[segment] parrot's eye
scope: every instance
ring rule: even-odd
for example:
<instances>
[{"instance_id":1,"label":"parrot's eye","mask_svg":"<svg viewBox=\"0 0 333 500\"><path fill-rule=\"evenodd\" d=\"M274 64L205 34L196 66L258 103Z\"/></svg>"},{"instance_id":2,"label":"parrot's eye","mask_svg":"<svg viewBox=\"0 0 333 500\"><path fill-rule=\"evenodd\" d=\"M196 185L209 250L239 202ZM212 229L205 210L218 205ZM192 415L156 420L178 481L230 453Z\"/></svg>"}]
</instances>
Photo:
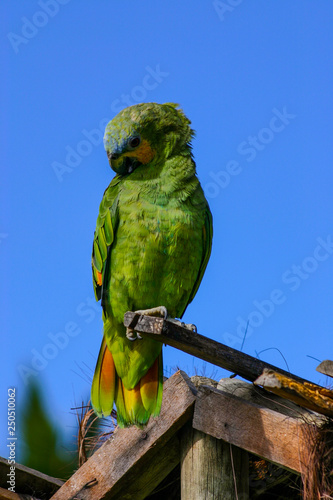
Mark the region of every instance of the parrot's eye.
<instances>
[{"instance_id":1,"label":"parrot's eye","mask_svg":"<svg viewBox=\"0 0 333 500\"><path fill-rule=\"evenodd\" d=\"M132 136L128 141L128 145L129 149L134 149L138 147L140 145L141 141L141 140L140 136Z\"/></svg>"}]
</instances>

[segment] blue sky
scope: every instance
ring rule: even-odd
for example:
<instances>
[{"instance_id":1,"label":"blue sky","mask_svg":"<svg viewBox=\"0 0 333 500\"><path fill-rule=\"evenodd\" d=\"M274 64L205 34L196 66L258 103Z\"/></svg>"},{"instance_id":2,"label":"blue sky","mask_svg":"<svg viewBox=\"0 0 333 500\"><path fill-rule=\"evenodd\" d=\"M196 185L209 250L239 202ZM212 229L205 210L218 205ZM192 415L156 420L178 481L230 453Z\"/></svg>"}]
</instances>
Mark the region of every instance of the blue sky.
<instances>
[{"instance_id":1,"label":"blue sky","mask_svg":"<svg viewBox=\"0 0 333 500\"><path fill-rule=\"evenodd\" d=\"M1 125L2 163L0 240L3 353L1 367L1 436L6 435L5 407L8 387L17 387L17 405L23 404L26 381L37 378L43 386L51 418L70 436L76 422L69 409L87 398L101 339L101 308L94 302L90 264L92 240L101 196L113 176L101 140L102 128L122 107L142 101L177 102L183 107L197 133L193 145L198 174L215 218L212 256L197 297L187 310L185 320L197 324L198 332L239 349L247 320L251 320L243 351L286 369L284 357L291 372L325 385L330 381L315 371L318 361L332 357L333 240L332 219L332 102L333 74L331 68L333 5L329 0L281 2L263 0L230 2L173 1L165 2L94 2L69 0L27 1L1 3L1 55L6 72L0 83L4 101ZM202 362L169 347L163 349L166 375L179 366L190 374L205 369ZM228 373L206 365L206 374L220 378ZM6 456L5 439L1 440L0 454Z\"/></svg>"}]
</instances>

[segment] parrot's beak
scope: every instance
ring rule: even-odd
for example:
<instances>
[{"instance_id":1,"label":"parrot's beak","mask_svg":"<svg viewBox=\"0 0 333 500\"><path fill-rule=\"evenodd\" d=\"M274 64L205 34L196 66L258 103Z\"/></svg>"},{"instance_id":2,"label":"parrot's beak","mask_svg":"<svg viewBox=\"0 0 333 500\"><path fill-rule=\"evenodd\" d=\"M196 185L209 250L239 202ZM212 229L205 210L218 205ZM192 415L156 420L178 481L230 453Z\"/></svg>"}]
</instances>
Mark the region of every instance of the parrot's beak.
<instances>
[{"instance_id":1,"label":"parrot's beak","mask_svg":"<svg viewBox=\"0 0 333 500\"><path fill-rule=\"evenodd\" d=\"M133 172L141 163L133 156L127 156L126 154L122 155L115 154L111 154L107 156L109 156L109 160L111 168L117 173L123 175L129 174Z\"/></svg>"}]
</instances>

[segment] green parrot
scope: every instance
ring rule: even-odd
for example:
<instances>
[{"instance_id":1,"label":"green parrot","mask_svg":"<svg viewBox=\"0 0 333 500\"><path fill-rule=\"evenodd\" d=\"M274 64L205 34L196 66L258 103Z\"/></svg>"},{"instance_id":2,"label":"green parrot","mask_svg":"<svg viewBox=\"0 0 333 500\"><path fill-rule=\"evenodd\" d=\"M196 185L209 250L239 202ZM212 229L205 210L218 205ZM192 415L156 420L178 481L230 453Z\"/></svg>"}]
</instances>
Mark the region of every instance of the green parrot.
<instances>
[{"instance_id":1,"label":"green parrot","mask_svg":"<svg viewBox=\"0 0 333 500\"><path fill-rule=\"evenodd\" d=\"M94 238L92 260L93 278L96 300L101 300L104 328L103 339L92 383L91 396L92 405L98 417L110 415L115 401L118 425L122 427L133 425L144 426L151 416L157 416L161 410L163 384L162 343L137 336L123 325L124 312L138 310L142 313L181 318L198 290L210 256L212 240L212 216L196 173L196 169L191 150L191 142L194 132L190 127L190 121L176 104L143 103L131 106L121 111L105 128L104 143L110 165L116 174L104 194L99 210Z\"/></svg>"}]
</instances>

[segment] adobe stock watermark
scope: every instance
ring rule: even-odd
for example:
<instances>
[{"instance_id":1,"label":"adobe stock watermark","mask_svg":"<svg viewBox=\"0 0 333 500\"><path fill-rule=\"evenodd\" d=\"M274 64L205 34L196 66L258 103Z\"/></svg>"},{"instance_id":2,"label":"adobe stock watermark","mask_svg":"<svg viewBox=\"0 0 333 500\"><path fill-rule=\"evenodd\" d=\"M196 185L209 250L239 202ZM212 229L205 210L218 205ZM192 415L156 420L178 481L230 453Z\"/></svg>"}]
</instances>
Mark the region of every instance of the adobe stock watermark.
<instances>
[{"instance_id":1,"label":"adobe stock watermark","mask_svg":"<svg viewBox=\"0 0 333 500\"><path fill-rule=\"evenodd\" d=\"M237 153L249 163L254 161L258 154L264 150L274 139L280 133L296 118L296 115L288 112L285 105L280 112L278 108L273 108L272 113L273 115L269 121L268 126L261 128L256 135L249 135L246 140L238 144L237 149ZM220 193L224 189L229 185L233 177L238 176L243 170L240 160L233 160L227 162L224 169L217 172L211 171L208 174L212 181L205 184L204 189L205 193L208 198L216 198Z\"/></svg>"},{"instance_id":2,"label":"adobe stock watermark","mask_svg":"<svg viewBox=\"0 0 333 500\"><path fill-rule=\"evenodd\" d=\"M77 143L74 147L67 145L65 149L67 153L63 162L53 161L51 166L59 182L63 182L64 176L70 173L81 164L82 160L91 154L93 148L102 144L105 128L111 118L103 118L99 123L97 127L91 130L82 129L81 133L84 138ZM129 94L123 94L118 98L113 100L111 104L111 109L112 113L117 114L124 106L130 106L136 104L145 100L148 93L155 89L165 78L169 76L169 73L161 70L159 63L154 67L146 66L146 73L143 78L141 84L133 87Z\"/></svg>"},{"instance_id":3,"label":"adobe stock watermark","mask_svg":"<svg viewBox=\"0 0 333 500\"><path fill-rule=\"evenodd\" d=\"M67 322L59 332L55 333L49 332L47 335L48 338L46 343L39 349L34 348L30 351L32 356L28 364L18 364L17 369L25 385L29 384L29 378L33 376L37 376L40 372L47 368L50 362L56 358L69 344L72 338L77 337L82 331L82 321L86 324L91 323L96 317L101 317L102 313L102 309L100 303L96 302L95 298L88 297L86 300L78 304L75 311L80 320L79 322L71 320Z\"/></svg>"},{"instance_id":4,"label":"adobe stock watermark","mask_svg":"<svg viewBox=\"0 0 333 500\"><path fill-rule=\"evenodd\" d=\"M49 23L50 19L56 16L60 10L60 6L68 4L70 0L39 0L38 4L41 10L36 11L30 19L26 17L21 17L22 24L20 34L13 32L8 32L7 37L15 53L17 54L21 45L25 45L32 39L36 37L40 29L45 27Z\"/></svg>"},{"instance_id":5,"label":"adobe stock watermark","mask_svg":"<svg viewBox=\"0 0 333 500\"><path fill-rule=\"evenodd\" d=\"M226 1L218 0L214 0L213 2L213 6L221 22L225 20L225 14L228 14L234 11L236 7L243 3L243 0L224 0Z\"/></svg>"},{"instance_id":6,"label":"adobe stock watermark","mask_svg":"<svg viewBox=\"0 0 333 500\"><path fill-rule=\"evenodd\" d=\"M17 428L16 427L16 387L9 387L7 393L8 397L7 402L7 409L8 431L7 443L8 453L7 464L8 462L7 484L9 484L7 489L10 491L15 492L16 482L16 469L15 465L16 461Z\"/></svg>"},{"instance_id":7,"label":"adobe stock watermark","mask_svg":"<svg viewBox=\"0 0 333 500\"><path fill-rule=\"evenodd\" d=\"M328 259L333 253L333 243L332 236L330 234L325 238L319 237L315 240L317 244L311 255L304 258L300 264L294 264L281 275L282 286L278 288L274 288L266 299L256 300L252 302L254 307L246 317L238 315L236 319L237 324L234 333L225 332L223 335L224 342L233 347L237 344L242 344L245 334L247 338L269 318L270 318L278 307L286 302L289 292L296 292L301 286L318 268L320 264Z\"/></svg>"}]
</instances>

